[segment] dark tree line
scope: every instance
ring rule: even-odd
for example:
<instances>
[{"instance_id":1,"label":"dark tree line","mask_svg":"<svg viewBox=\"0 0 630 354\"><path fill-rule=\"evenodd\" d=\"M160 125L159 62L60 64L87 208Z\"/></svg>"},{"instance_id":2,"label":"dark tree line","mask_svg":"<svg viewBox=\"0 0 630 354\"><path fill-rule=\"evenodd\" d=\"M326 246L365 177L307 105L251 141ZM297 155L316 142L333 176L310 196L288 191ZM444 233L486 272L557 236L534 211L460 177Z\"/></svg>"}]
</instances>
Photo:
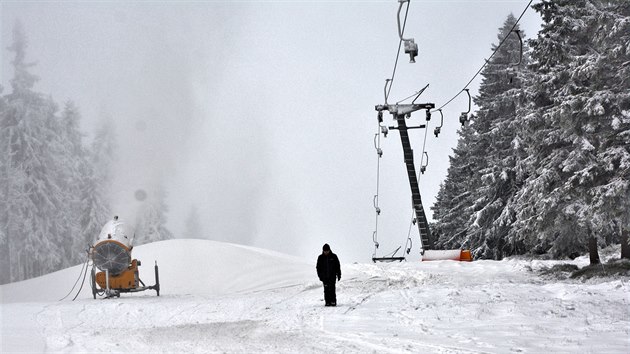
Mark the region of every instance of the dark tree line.
<instances>
[{"instance_id":1,"label":"dark tree line","mask_svg":"<svg viewBox=\"0 0 630 354\"><path fill-rule=\"evenodd\" d=\"M498 38L509 37L482 72L483 80L474 102L478 108L467 126L459 131L459 142L450 159L450 168L433 207L438 247L449 248L464 246L471 249L476 257L496 259L515 254L549 254L555 257L572 257L587 251L591 239L603 246L620 242L630 229L630 3L623 1L572 0L541 1L533 7L543 18L543 26L536 38L526 41L524 58L518 66L520 41L509 32L516 20L511 14L499 31Z\"/></svg>"}]
</instances>

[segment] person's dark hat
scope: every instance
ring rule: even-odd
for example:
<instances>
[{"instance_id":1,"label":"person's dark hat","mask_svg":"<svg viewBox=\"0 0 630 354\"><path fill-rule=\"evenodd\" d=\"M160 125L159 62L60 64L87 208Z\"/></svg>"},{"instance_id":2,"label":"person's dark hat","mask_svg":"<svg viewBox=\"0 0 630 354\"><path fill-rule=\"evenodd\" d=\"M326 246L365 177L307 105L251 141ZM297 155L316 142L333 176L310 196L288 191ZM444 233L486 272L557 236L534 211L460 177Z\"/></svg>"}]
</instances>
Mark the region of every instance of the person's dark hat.
<instances>
[{"instance_id":1,"label":"person's dark hat","mask_svg":"<svg viewBox=\"0 0 630 354\"><path fill-rule=\"evenodd\" d=\"M324 244L323 247L323 251L330 251L330 246L328 244Z\"/></svg>"}]
</instances>

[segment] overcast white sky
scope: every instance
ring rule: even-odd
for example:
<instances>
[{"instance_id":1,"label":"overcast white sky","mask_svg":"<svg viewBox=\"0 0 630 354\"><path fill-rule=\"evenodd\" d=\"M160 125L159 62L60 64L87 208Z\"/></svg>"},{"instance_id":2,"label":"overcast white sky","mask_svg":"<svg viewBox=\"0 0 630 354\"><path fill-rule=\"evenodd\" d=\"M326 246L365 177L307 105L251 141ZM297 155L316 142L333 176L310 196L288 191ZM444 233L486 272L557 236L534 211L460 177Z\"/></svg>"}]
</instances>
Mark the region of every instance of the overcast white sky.
<instances>
[{"instance_id":1,"label":"overcast white sky","mask_svg":"<svg viewBox=\"0 0 630 354\"><path fill-rule=\"evenodd\" d=\"M12 72L10 53L4 49L11 43L11 29L16 18L22 21L29 40L28 59L38 64L31 70L42 79L35 86L61 104L70 98L79 106L83 117L82 128L90 139L98 122L109 116L114 123L119 145L113 194L115 213L132 219L139 204L132 195L139 188L151 194L160 183L168 190L169 228L178 236L184 231L184 222L193 204L198 207L206 238L265 247L312 259L321 252L321 245L327 241L344 262L369 260L373 251L374 212L372 204L376 181L376 155L372 141L377 128L375 105L383 103L383 80L390 77L398 44L396 17L399 2L389 1L95 1L1 1L1 83L7 93ZM411 1L405 36L415 38L420 54L412 65L403 52L389 101L395 102L430 84L418 102L433 102L440 106L460 90L491 54L491 43L498 43L497 31L511 11L517 18L529 1ZM380 255L405 243L411 217L410 192L397 131L382 142L381 182ZM448 157L456 143L459 112L467 110L467 99L461 96L444 109L445 121L439 140L432 135L435 119L431 123L426 145L430 163L420 182L423 201L428 213L448 166ZM535 35L541 23L536 13L530 8L520 23L528 39ZM411 136L419 165L424 132L416 129ZM416 228L411 231L416 255L420 249ZM412 122L421 123L424 112L412 116ZM477 79L470 88L474 95L479 84Z\"/></svg>"}]
</instances>

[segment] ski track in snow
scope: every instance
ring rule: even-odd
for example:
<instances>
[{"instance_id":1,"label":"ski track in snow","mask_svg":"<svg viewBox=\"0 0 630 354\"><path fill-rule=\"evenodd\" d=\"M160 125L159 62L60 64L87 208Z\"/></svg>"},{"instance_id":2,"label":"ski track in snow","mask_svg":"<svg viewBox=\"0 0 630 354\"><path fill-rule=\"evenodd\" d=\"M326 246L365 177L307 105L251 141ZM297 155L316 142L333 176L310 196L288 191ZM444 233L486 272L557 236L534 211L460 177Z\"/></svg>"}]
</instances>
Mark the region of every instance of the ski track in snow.
<instances>
[{"instance_id":1,"label":"ski track in snow","mask_svg":"<svg viewBox=\"0 0 630 354\"><path fill-rule=\"evenodd\" d=\"M200 255L220 248L225 257L210 261L188 252L185 267L175 259L161 263L162 297L151 291L135 294L122 294L120 298L94 300L85 288L77 301L55 301L67 288L59 289L59 279L68 278L63 284L73 281L79 266L39 278L0 287L1 309L1 352L142 352L161 353L264 352L321 353L325 352L370 353L428 352L432 353L581 352L630 353L630 287L625 279L610 279L584 283L573 281L554 282L545 280L528 270L545 264L540 261L511 260L462 263L449 261L385 264L342 264L343 277L337 285L338 307L323 307L323 290L316 277L313 265L263 250L203 241L176 240L139 247L136 257L165 259L193 245ZM39 300L28 302L9 296L9 292L26 293L30 291L44 291ZM233 262L244 266L228 272L213 262ZM141 269L141 276L151 274L152 267Z\"/></svg>"}]
</instances>

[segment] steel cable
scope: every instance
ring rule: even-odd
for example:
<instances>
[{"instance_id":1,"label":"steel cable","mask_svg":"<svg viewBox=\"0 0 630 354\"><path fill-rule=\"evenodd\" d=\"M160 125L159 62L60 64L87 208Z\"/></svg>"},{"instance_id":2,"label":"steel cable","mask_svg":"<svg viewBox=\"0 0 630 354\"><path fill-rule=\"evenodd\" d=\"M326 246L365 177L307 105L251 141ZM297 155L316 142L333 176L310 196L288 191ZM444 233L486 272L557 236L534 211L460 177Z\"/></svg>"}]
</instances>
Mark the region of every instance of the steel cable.
<instances>
[{"instance_id":1,"label":"steel cable","mask_svg":"<svg viewBox=\"0 0 630 354\"><path fill-rule=\"evenodd\" d=\"M481 72L489 62L492 57L496 54L498 50L503 44L518 24L521 19L526 12L529 8L533 1L534 0L530 0L529 2L507 35L503 38L499 44L492 53L488 59L486 59L484 63L480 68L474 75L466 84L462 90L460 91L443 105L436 109L432 110L432 112L436 111L443 108L449 104L463 92Z\"/></svg>"}]
</instances>

